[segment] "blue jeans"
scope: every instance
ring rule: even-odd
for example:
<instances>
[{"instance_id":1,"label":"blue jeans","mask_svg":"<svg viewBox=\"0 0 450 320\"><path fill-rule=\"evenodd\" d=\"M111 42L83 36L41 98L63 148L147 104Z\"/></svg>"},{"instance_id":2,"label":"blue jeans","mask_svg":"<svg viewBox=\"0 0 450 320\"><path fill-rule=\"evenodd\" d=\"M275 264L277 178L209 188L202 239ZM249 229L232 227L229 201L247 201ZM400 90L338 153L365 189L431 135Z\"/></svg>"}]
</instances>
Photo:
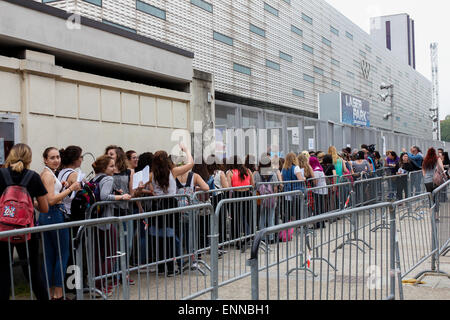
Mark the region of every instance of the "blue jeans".
<instances>
[{"instance_id":1,"label":"blue jeans","mask_svg":"<svg viewBox=\"0 0 450 320\"><path fill-rule=\"evenodd\" d=\"M130 257L132 253L134 236L135 234L134 226L134 222L132 219L131 221L123 222L123 224L125 235L125 242L127 253L128 261L130 261Z\"/></svg>"},{"instance_id":2,"label":"blue jeans","mask_svg":"<svg viewBox=\"0 0 450 320\"><path fill-rule=\"evenodd\" d=\"M263 229L271 227L275 225L275 209L277 208L273 207L274 208L261 206L259 208L259 230L263 230ZM273 234L269 236L269 240L273 240L274 239L274 235Z\"/></svg>"},{"instance_id":3,"label":"blue jeans","mask_svg":"<svg viewBox=\"0 0 450 320\"><path fill-rule=\"evenodd\" d=\"M43 240L46 268L46 279L44 275L45 281L48 281L49 287L57 287L62 288L66 273L69 254L69 229L61 229L57 231L49 231L43 233ZM64 223L64 205L60 204L58 205L50 206L48 213L40 213L39 218L39 225L41 226Z\"/></svg>"}]
</instances>

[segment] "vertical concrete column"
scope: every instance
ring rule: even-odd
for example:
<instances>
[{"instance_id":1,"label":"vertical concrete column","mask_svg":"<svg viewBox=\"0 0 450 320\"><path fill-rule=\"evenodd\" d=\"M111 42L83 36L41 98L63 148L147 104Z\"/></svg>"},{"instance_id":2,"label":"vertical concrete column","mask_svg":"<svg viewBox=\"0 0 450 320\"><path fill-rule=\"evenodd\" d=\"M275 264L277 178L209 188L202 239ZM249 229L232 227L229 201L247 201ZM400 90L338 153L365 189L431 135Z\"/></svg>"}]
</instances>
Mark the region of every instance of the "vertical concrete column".
<instances>
[{"instance_id":1,"label":"vertical concrete column","mask_svg":"<svg viewBox=\"0 0 450 320\"><path fill-rule=\"evenodd\" d=\"M191 92L192 96L190 112L191 112L191 128L195 128L195 122L201 122L201 126L202 136L198 133L194 135L193 141L194 145L194 160L198 163L202 158L202 152L207 156L215 153L215 136L214 132L215 128L215 92L213 75L209 73L203 72L198 70L194 70L193 80L191 84Z\"/></svg>"}]
</instances>

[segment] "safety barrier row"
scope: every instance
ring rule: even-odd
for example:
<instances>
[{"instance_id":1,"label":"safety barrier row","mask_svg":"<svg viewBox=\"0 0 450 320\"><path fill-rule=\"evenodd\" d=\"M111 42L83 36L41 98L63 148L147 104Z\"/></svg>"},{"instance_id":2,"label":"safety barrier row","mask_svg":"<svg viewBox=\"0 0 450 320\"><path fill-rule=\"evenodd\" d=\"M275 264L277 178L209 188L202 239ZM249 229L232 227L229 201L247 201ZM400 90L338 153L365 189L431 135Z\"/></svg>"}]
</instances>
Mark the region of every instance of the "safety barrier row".
<instances>
[{"instance_id":1,"label":"safety barrier row","mask_svg":"<svg viewBox=\"0 0 450 320\"><path fill-rule=\"evenodd\" d=\"M68 228L72 242L71 257L75 273L84 280L76 286L77 299L93 299L97 297L105 299L192 299L210 292L212 299L219 298L219 289L251 275L251 268L245 264L257 232L265 228L341 212L346 209L357 208L367 202L383 200L383 185L388 184L388 179L398 179L402 177L381 177L316 187L266 195L257 195L258 185L196 193L193 197L185 196L134 199L128 202L98 203L88 212L89 220L66 224L35 228L31 233L41 235L38 240L20 250L21 260L28 260L27 269L23 271L33 282L35 267L31 262L29 250L32 245L45 248L47 240L44 233L52 232L56 238L57 247L61 247L60 231ZM374 234L388 230L389 222L386 213L374 218L361 218L357 215L343 215L333 227L345 228L339 237L335 236L336 254L341 255L355 249L359 252L370 252L371 242L359 231L368 229ZM336 269L336 265L324 251L325 246L313 236L322 230L320 220L318 225L307 231L299 244L308 247L310 258L303 249L302 263L317 261ZM282 256L272 248L291 243L292 233L289 228L285 233L274 234L259 247L267 254ZM405 269L401 276L408 274L434 252L424 251L422 255L405 254L401 264ZM406 211L397 225L414 218L422 218L418 204L413 204L411 212ZM7 242L9 251L8 271L13 279L12 242ZM111 218L93 219L101 206L104 212L113 213ZM294 182L271 183L274 187L282 185L284 190L297 188ZM299 256L291 247L285 255L288 259ZM63 258L59 249L57 254L61 267ZM11 291L15 299L15 284L10 284ZM441 247L443 253L448 244L442 240ZM1 234L0 237L21 234L17 231L11 234ZM416 227L411 224L401 228L406 230ZM46 279L46 289L50 286L52 280ZM424 238L428 231L422 226ZM38 292L35 297L43 297ZM45 250L41 250L45 259Z\"/></svg>"}]
</instances>

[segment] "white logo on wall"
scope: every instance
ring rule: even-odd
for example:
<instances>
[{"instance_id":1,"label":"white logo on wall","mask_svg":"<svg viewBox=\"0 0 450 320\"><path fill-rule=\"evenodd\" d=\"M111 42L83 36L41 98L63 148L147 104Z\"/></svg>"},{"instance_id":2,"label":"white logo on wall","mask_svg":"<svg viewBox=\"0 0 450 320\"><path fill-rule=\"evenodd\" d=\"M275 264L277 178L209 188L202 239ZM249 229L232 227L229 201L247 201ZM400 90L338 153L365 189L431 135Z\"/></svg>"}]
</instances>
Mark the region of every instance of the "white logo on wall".
<instances>
[{"instance_id":1,"label":"white logo on wall","mask_svg":"<svg viewBox=\"0 0 450 320\"><path fill-rule=\"evenodd\" d=\"M362 60L361 63L361 67L363 75L363 76L366 80L370 80L369 79L370 74L371 66L366 60Z\"/></svg>"}]
</instances>

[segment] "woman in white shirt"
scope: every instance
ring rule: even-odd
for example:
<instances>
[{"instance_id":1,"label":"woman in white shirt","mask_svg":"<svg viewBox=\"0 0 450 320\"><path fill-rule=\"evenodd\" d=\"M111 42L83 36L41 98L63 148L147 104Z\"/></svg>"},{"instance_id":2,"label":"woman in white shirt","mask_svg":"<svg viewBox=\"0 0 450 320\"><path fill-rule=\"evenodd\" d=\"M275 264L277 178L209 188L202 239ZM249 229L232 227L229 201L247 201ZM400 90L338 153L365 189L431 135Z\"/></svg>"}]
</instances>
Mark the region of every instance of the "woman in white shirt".
<instances>
[{"instance_id":1,"label":"woman in white shirt","mask_svg":"<svg viewBox=\"0 0 450 320\"><path fill-rule=\"evenodd\" d=\"M56 170L60 167L61 161L59 150L55 148L47 148L43 155L45 167L41 175L41 179L48 192L49 212L39 214L39 226L54 224L65 223L65 207L62 201L73 192L81 189L80 183L74 183L68 188L64 190L62 184L55 175ZM52 300L63 300L63 283L65 278L69 253L69 229L60 229L62 230L44 232L44 246L46 265L46 274Z\"/></svg>"}]
</instances>

